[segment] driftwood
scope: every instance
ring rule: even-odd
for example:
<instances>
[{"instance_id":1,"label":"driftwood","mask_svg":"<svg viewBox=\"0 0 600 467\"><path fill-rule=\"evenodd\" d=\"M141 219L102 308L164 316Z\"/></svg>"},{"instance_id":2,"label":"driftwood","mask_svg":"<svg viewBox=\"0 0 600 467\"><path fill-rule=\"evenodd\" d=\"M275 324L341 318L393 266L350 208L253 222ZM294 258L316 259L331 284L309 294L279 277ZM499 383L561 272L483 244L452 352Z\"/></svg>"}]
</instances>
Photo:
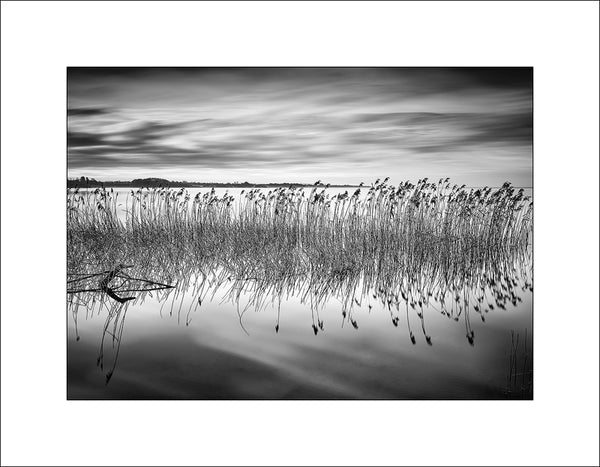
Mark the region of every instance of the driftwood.
<instances>
[{"instance_id":1,"label":"driftwood","mask_svg":"<svg viewBox=\"0 0 600 467\"><path fill-rule=\"evenodd\" d=\"M100 289L107 294L107 295L120 303L124 303L131 300L133 300L137 297L121 297L117 296L113 289L109 287L110 282L124 269L131 266L120 265L108 273L100 283Z\"/></svg>"},{"instance_id":2,"label":"driftwood","mask_svg":"<svg viewBox=\"0 0 600 467\"><path fill-rule=\"evenodd\" d=\"M123 269L132 268L134 265L125 265L121 264L111 270L90 274L83 274L79 277L67 281L67 284L75 284L101 276L103 276L97 287L77 288L67 289L67 293L71 294L87 292L104 292L112 299L120 303L125 303L136 298L135 296L122 297L117 294L114 288L110 286L111 282L116 278L120 278L129 281L134 281L143 282L154 287L148 288L131 288L123 290L119 290L119 292L143 292L157 290L162 290L170 288L174 288L174 286L153 281L146 279L130 277Z\"/></svg>"}]
</instances>

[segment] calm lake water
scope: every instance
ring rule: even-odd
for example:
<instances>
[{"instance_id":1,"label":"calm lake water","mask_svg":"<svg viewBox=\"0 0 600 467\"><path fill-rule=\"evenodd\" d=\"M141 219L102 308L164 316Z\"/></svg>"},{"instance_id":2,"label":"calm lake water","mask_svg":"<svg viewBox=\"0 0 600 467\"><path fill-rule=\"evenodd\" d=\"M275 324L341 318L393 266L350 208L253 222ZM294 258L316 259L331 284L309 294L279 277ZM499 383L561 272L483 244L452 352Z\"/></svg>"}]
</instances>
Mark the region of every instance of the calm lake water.
<instances>
[{"instance_id":1,"label":"calm lake water","mask_svg":"<svg viewBox=\"0 0 600 467\"><path fill-rule=\"evenodd\" d=\"M324 328L315 336L310 305L302 302L299 295L292 295L281 303L278 333L275 329L278 313L277 304L270 304L259 311L249 308L243 315L243 329L240 323L237 306L226 298L227 290L223 287L199 305L192 289L172 292L168 297L146 296L143 303L136 301L126 304L120 315L122 328L118 331L110 325L107 331L121 333L121 346L115 346L105 328L110 300L73 313L68 309L67 394L68 399L483 399L532 399L532 291L516 287L521 301L480 314L471 311L469 322L475 338L469 343L464 312L456 322L432 306L423 308L423 319L411 308L407 314L402 305L396 312L370 296L364 296L351 312L358 328L343 319L341 303L332 299L318 312ZM104 369L96 365L102 344L104 349ZM108 384L105 375L117 358L113 374ZM217 193L228 192L236 197L240 190L220 188ZM242 310L251 295L242 294L239 305ZM409 324L417 341L413 344L409 336ZM431 345L426 342L423 325L431 339ZM207 189L190 189L192 196ZM130 188L119 191L124 200ZM396 327L392 319L399 316Z\"/></svg>"}]
</instances>

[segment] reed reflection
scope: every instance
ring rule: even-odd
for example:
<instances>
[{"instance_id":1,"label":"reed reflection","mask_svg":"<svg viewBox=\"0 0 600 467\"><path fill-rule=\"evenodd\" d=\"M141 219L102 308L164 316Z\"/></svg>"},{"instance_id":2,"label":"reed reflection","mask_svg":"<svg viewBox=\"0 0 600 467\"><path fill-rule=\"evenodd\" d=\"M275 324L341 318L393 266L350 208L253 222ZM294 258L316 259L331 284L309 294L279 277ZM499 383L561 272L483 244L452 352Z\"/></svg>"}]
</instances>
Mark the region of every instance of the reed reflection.
<instances>
[{"instance_id":1,"label":"reed reflection","mask_svg":"<svg viewBox=\"0 0 600 467\"><path fill-rule=\"evenodd\" d=\"M315 335L326 331L323 308L339 307L342 326L360 327L354 312L359 308L389 312L391 326L405 328L407 337L415 345L419 333L426 344L433 345L436 338L427 331L427 315L435 312L464 325L466 341L476 345L471 320L475 315L484 322L486 314L497 308L504 310L519 305L521 292L533 290L530 243L532 204L527 196L506 184L498 190L451 186L447 179L434 184L424 179L415 184L407 182L394 187L378 180L363 192L330 194L319 183L309 190L281 188L267 192L250 190L237 199L227 193L219 197L212 191L193 198L184 190L148 189L134 191L120 204L118 196L105 189L86 194L75 190L68 194L68 224L69 308L76 323L79 312L108 311L97 363L103 367L105 338L110 338L116 350L107 383L116 364L127 307L150 298L170 305L170 314L176 313L178 321L188 325L202 304L217 297L233 305L244 333L244 314L250 309L258 311L272 305L278 310L273 330L277 333L286 324L280 305L294 296L311 309L311 327ZM126 209L125 221L119 218L117 209Z\"/></svg>"}]
</instances>

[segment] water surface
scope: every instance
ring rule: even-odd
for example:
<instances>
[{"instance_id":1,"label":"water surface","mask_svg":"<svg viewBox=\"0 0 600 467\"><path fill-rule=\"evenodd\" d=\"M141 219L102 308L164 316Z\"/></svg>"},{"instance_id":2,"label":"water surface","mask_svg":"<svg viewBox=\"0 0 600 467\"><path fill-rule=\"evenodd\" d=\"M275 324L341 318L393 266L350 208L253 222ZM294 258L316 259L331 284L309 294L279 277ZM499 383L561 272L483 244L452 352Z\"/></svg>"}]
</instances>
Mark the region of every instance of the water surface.
<instances>
[{"instance_id":1,"label":"water surface","mask_svg":"<svg viewBox=\"0 0 600 467\"><path fill-rule=\"evenodd\" d=\"M485 266L484 288L472 291L470 306L464 306L447 296L444 309L437 303L410 304L400 299L395 304L377 290L363 290L361 282L347 292L354 298L348 301L341 295L332 293L316 306L301 288L274 295L260 289L249 279L240 285L235 279L222 277L198 291L200 276L174 283L174 289L134 293L136 299L120 305L101 292L87 293L76 299L77 307L68 306L68 399L483 399L532 399L532 294L530 247L525 254L500 256L498 263ZM117 191L124 202L118 217L124 221L129 188ZM504 309L494 305L497 293L512 296ZM218 194L230 193L239 196L242 189L219 189ZM479 303L474 298L485 289L485 300ZM192 197L210 189L191 189ZM256 306L257 293L264 305Z\"/></svg>"}]
</instances>

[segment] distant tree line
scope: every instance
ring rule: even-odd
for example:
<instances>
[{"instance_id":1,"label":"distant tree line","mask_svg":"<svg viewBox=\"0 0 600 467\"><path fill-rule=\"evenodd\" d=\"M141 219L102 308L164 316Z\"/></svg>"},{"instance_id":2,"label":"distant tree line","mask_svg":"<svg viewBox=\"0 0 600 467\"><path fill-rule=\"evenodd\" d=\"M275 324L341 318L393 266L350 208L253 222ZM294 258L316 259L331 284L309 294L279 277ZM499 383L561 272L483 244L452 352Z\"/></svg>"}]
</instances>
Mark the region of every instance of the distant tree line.
<instances>
[{"instance_id":1,"label":"distant tree line","mask_svg":"<svg viewBox=\"0 0 600 467\"><path fill-rule=\"evenodd\" d=\"M213 182L203 182L171 181L166 179L153 177L149 178L140 178L129 181L100 181L83 176L79 178L67 179L67 188L91 188L114 187L134 187L139 188L143 187L154 188L166 187L167 188L183 188L205 187L228 188L237 187L246 188L269 187L275 187L284 186L291 187L320 186L325 187L326 185L322 183L315 184L289 183L262 183L260 184L250 183L246 181L241 183L235 182L227 182L223 183ZM352 187L355 185L328 185L332 187Z\"/></svg>"}]
</instances>

